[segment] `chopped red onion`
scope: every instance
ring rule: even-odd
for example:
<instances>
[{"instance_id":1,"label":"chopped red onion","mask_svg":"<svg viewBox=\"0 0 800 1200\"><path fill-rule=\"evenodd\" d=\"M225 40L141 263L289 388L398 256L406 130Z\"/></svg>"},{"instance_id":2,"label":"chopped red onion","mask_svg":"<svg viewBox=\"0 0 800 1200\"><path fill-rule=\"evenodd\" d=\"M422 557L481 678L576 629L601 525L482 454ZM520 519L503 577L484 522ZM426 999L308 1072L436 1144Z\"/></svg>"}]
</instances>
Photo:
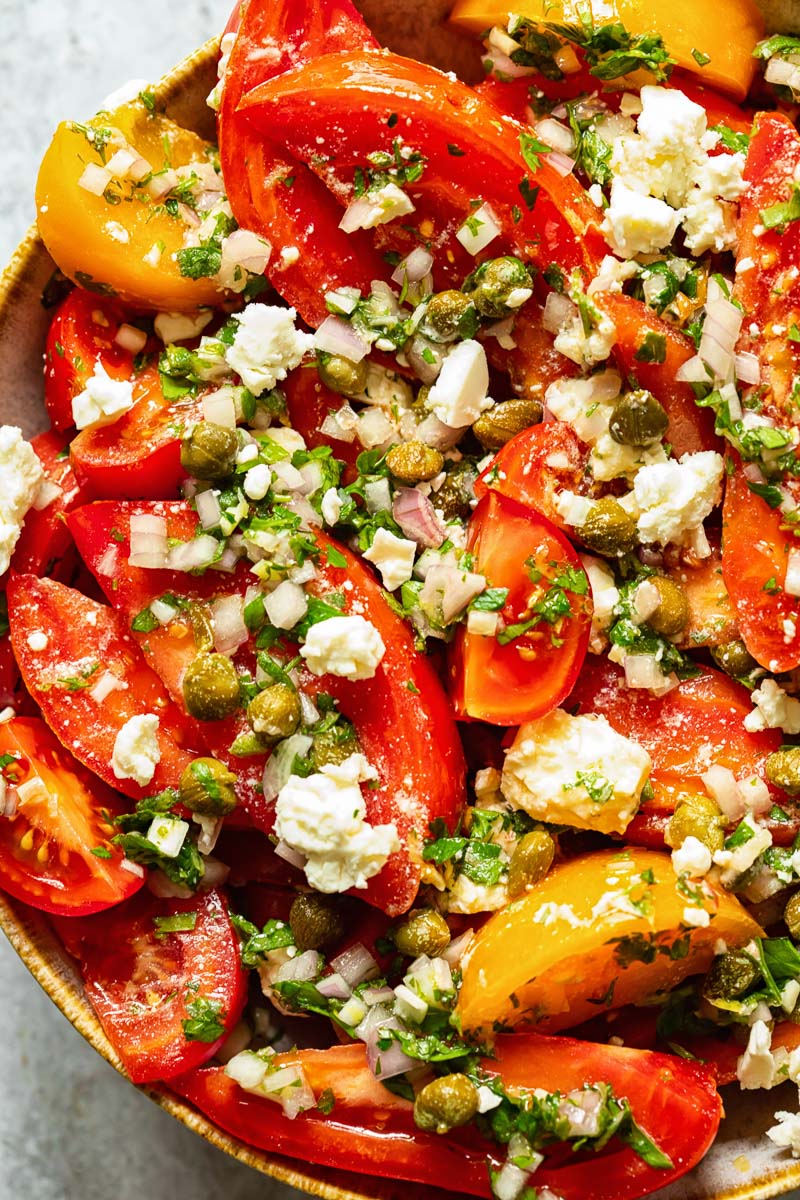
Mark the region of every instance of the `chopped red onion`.
<instances>
[{"instance_id":1,"label":"chopped red onion","mask_svg":"<svg viewBox=\"0 0 800 1200\"><path fill-rule=\"evenodd\" d=\"M494 46L490 45L487 50L482 60L485 69L498 75L513 79L527 77L535 73L535 69L517 63Z\"/></svg>"},{"instance_id":2,"label":"chopped red onion","mask_svg":"<svg viewBox=\"0 0 800 1200\"><path fill-rule=\"evenodd\" d=\"M167 540L167 526L165 518L150 514L133 514L130 519L130 547L129 562L131 566L153 569L162 568L165 564L168 551Z\"/></svg>"},{"instance_id":3,"label":"chopped red onion","mask_svg":"<svg viewBox=\"0 0 800 1200\"><path fill-rule=\"evenodd\" d=\"M491 337L496 338L501 348L509 350L515 349L517 345L512 335L515 323L515 316L513 315L487 326L483 331L482 338Z\"/></svg>"},{"instance_id":4,"label":"chopped red onion","mask_svg":"<svg viewBox=\"0 0 800 1200\"><path fill-rule=\"evenodd\" d=\"M252 231L241 229L237 229L226 238L222 244L223 261L232 266L238 265L254 275L261 275L265 270L270 258L272 248L270 243Z\"/></svg>"},{"instance_id":5,"label":"chopped red onion","mask_svg":"<svg viewBox=\"0 0 800 1200\"><path fill-rule=\"evenodd\" d=\"M137 355L144 347L147 341L147 336L145 332L127 323L123 323L119 328L114 340L117 345L124 350Z\"/></svg>"},{"instance_id":6,"label":"chopped red onion","mask_svg":"<svg viewBox=\"0 0 800 1200\"><path fill-rule=\"evenodd\" d=\"M784 590L787 594L795 597L800 596L800 550L793 549L789 551L787 559L786 572L784 586Z\"/></svg>"},{"instance_id":7,"label":"chopped red onion","mask_svg":"<svg viewBox=\"0 0 800 1200\"><path fill-rule=\"evenodd\" d=\"M216 818L196 813L192 813L192 820L201 827L197 840L197 850L204 855L212 853L222 829L224 821L222 817Z\"/></svg>"},{"instance_id":8,"label":"chopped red onion","mask_svg":"<svg viewBox=\"0 0 800 1200\"><path fill-rule=\"evenodd\" d=\"M208 855L204 857L204 874L200 885L203 890L208 890L222 886L227 882L230 874L230 867L217 858Z\"/></svg>"},{"instance_id":9,"label":"chopped red onion","mask_svg":"<svg viewBox=\"0 0 800 1200\"><path fill-rule=\"evenodd\" d=\"M663 696L677 686L679 681L674 674L665 676L655 655L640 653L638 654L626 654L624 662L625 679L627 687L634 689L647 689L656 696Z\"/></svg>"},{"instance_id":10,"label":"chopped red onion","mask_svg":"<svg viewBox=\"0 0 800 1200\"><path fill-rule=\"evenodd\" d=\"M338 313L345 315L349 315L355 310L360 298L360 293L359 289L343 287L341 289L330 291L325 294L325 300L327 305Z\"/></svg>"},{"instance_id":11,"label":"chopped red onion","mask_svg":"<svg viewBox=\"0 0 800 1200\"><path fill-rule=\"evenodd\" d=\"M552 291L548 295L542 315L542 325L550 333L558 333L577 313L576 307L568 296Z\"/></svg>"},{"instance_id":12,"label":"chopped red onion","mask_svg":"<svg viewBox=\"0 0 800 1200\"><path fill-rule=\"evenodd\" d=\"M314 345L317 350L336 355L356 363L360 362L369 354L370 346L348 322L337 316L331 315L322 322L315 334Z\"/></svg>"},{"instance_id":13,"label":"chopped red onion","mask_svg":"<svg viewBox=\"0 0 800 1200\"><path fill-rule=\"evenodd\" d=\"M432 269L434 262L433 256L423 247L416 247L398 266L392 276L392 281L402 286L406 282L415 283L420 282Z\"/></svg>"},{"instance_id":14,"label":"chopped red onion","mask_svg":"<svg viewBox=\"0 0 800 1200\"><path fill-rule=\"evenodd\" d=\"M342 976L349 986L353 987L369 979L376 978L380 973L379 965L366 947L361 943L357 943L329 962L331 968Z\"/></svg>"},{"instance_id":15,"label":"chopped red onion","mask_svg":"<svg viewBox=\"0 0 800 1200\"><path fill-rule=\"evenodd\" d=\"M310 981L316 978L322 965L322 958L317 950L308 950L290 959L279 968L275 977L276 981L292 980L305 981Z\"/></svg>"},{"instance_id":16,"label":"chopped red onion","mask_svg":"<svg viewBox=\"0 0 800 1200\"><path fill-rule=\"evenodd\" d=\"M146 873L145 869L142 865L131 860L125 857L123 857L120 862L120 867L133 875L143 878Z\"/></svg>"},{"instance_id":17,"label":"chopped red onion","mask_svg":"<svg viewBox=\"0 0 800 1200\"><path fill-rule=\"evenodd\" d=\"M274 849L275 854L287 862L292 866L301 870L305 867L306 857L290 846L282 840L277 842Z\"/></svg>"},{"instance_id":18,"label":"chopped red onion","mask_svg":"<svg viewBox=\"0 0 800 1200\"><path fill-rule=\"evenodd\" d=\"M0 776L0 817L7 818L11 818L15 816L17 810L18 796L16 788L7 786L6 779Z\"/></svg>"},{"instance_id":19,"label":"chopped red onion","mask_svg":"<svg viewBox=\"0 0 800 1200\"><path fill-rule=\"evenodd\" d=\"M566 156L572 155L575 150L575 138L571 128L551 116L538 121L534 127L538 139L555 151Z\"/></svg>"},{"instance_id":20,"label":"chopped red onion","mask_svg":"<svg viewBox=\"0 0 800 1200\"><path fill-rule=\"evenodd\" d=\"M710 380L709 372L699 355L695 355L689 359L678 368L675 374L676 380L680 381L709 384Z\"/></svg>"},{"instance_id":21,"label":"chopped red onion","mask_svg":"<svg viewBox=\"0 0 800 1200\"><path fill-rule=\"evenodd\" d=\"M171 898L190 899L193 895L192 890L183 885L175 883L171 880L160 870L156 869L147 873L146 880L146 885L149 891L157 897L162 899Z\"/></svg>"},{"instance_id":22,"label":"chopped red onion","mask_svg":"<svg viewBox=\"0 0 800 1200\"><path fill-rule=\"evenodd\" d=\"M486 589L486 580L484 576L465 571L458 567L441 566L432 568L427 573L424 585L420 595L421 608L430 612L440 609L444 625L448 624L466 608L468 604Z\"/></svg>"},{"instance_id":23,"label":"chopped red onion","mask_svg":"<svg viewBox=\"0 0 800 1200\"><path fill-rule=\"evenodd\" d=\"M736 378L741 382L748 385L757 385L760 381L760 364L757 356L749 352L740 352L734 356L734 367Z\"/></svg>"},{"instance_id":24,"label":"chopped red onion","mask_svg":"<svg viewBox=\"0 0 800 1200\"><path fill-rule=\"evenodd\" d=\"M417 426L416 437L426 445L444 452L453 448L461 438L464 430L445 425L435 414L431 413Z\"/></svg>"},{"instance_id":25,"label":"chopped red onion","mask_svg":"<svg viewBox=\"0 0 800 1200\"><path fill-rule=\"evenodd\" d=\"M368 1065L378 1079L383 1080L403 1074L417 1066L418 1062L405 1054L398 1043L393 1040L391 1047L387 1050L380 1049L378 1043L382 1041L388 1031L401 1028L400 1023L396 1017L387 1013L381 1005L370 1009L356 1031L358 1037L365 1043Z\"/></svg>"},{"instance_id":26,"label":"chopped red onion","mask_svg":"<svg viewBox=\"0 0 800 1200\"><path fill-rule=\"evenodd\" d=\"M446 536L446 530L436 514L432 502L416 488L398 488L392 504L392 515L406 537L427 548L435 549L441 546Z\"/></svg>"},{"instance_id":27,"label":"chopped red onion","mask_svg":"<svg viewBox=\"0 0 800 1200\"><path fill-rule=\"evenodd\" d=\"M354 411L349 405L345 404L342 408L333 413L328 414L320 427L320 432L328 437L348 443L352 443L355 439L358 426L358 418Z\"/></svg>"},{"instance_id":28,"label":"chopped red onion","mask_svg":"<svg viewBox=\"0 0 800 1200\"><path fill-rule=\"evenodd\" d=\"M325 977L316 984L317 989L325 998L346 1000L352 995L352 991L343 978L340 973L334 973Z\"/></svg>"},{"instance_id":29,"label":"chopped red onion","mask_svg":"<svg viewBox=\"0 0 800 1200\"><path fill-rule=\"evenodd\" d=\"M196 493L195 504L200 523L203 529L209 529L218 525L221 518L221 510L218 497L214 490L210 488L205 491Z\"/></svg>"},{"instance_id":30,"label":"chopped red onion","mask_svg":"<svg viewBox=\"0 0 800 1200\"><path fill-rule=\"evenodd\" d=\"M765 477L762 470L757 463L751 462L743 465L743 475L751 482L759 484L765 482Z\"/></svg>"},{"instance_id":31,"label":"chopped red onion","mask_svg":"<svg viewBox=\"0 0 800 1200\"><path fill-rule=\"evenodd\" d=\"M440 374L445 355L444 349L421 336L415 336L405 352L408 364L422 384L428 386L435 382Z\"/></svg>"},{"instance_id":32,"label":"chopped red onion","mask_svg":"<svg viewBox=\"0 0 800 1200\"><path fill-rule=\"evenodd\" d=\"M565 177L571 174L575 166L576 160L567 155L554 151L543 157L543 161L552 167L560 176Z\"/></svg>"},{"instance_id":33,"label":"chopped red onion","mask_svg":"<svg viewBox=\"0 0 800 1200\"><path fill-rule=\"evenodd\" d=\"M117 690L125 690L128 685L117 677L113 672L107 670L102 673L97 681L91 689L89 694L96 703L102 704L111 693Z\"/></svg>"},{"instance_id":34,"label":"chopped red onion","mask_svg":"<svg viewBox=\"0 0 800 1200\"><path fill-rule=\"evenodd\" d=\"M483 204L473 212L461 227L456 231L456 238L470 255L476 256L502 234L502 228L493 210L489 204Z\"/></svg>"},{"instance_id":35,"label":"chopped red onion","mask_svg":"<svg viewBox=\"0 0 800 1200\"><path fill-rule=\"evenodd\" d=\"M176 545L171 548L167 556L167 565L171 570L190 571L207 567L215 561L219 550L219 543L215 538L203 533L189 542Z\"/></svg>"},{"instance_id":36,"label":"chopped red onion","mask_svg":"<svg viewBox=\"0 0 800 1200\"><path fill-rule=\"evenodd\" d=\"M377 988L365 988L362 993L361 997L367 1006L371 1007L377 1004L389 1003L393 1003L395 996L393 989L388 987L381 987Z\"/></svg>"}]
</instances>

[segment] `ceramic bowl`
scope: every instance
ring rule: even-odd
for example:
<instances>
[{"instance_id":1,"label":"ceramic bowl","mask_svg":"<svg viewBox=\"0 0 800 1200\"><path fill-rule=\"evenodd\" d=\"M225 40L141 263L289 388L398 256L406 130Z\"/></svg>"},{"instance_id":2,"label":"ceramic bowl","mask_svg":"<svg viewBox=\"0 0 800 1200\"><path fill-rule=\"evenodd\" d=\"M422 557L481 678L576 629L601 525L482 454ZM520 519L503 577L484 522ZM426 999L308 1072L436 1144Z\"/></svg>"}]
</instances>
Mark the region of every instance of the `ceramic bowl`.
<instances>
[{"instance_id":1,"label":"ceramic bowl","mask_svg":"<svg viewBox=\"0 0 800 1200\"><path fill-rule=\"evenodd\" d=\"M796 1108L796 1091L790 1084L774 1092L743 1095L730 1088L725 1097L727 1115L713 1149L690 1175L657 1194L658 1200L760 1200L781 1195L800 1184L800 1163L790 1160L763 1136L776 1108ZM48 316L41 304L41 293L54 265L33 228L19 247L0 281L0 423L15 423L29 436L47 426L43 403L42 360ZM327 1200L452 1200L453 1192L318 1167L247 1147L215 1126L163 1086L141 1089L168 1113L226 1153L269 1176ZM39 984L87 1041L122 1074L126 1074L84 993L79 973L48 922L46 916L0 893L0 926ZM475 47L440 24L452 0L357 0L382 43L402 53L427 59L437 65L475 74ZM214 120L204 101L216 77L217 43L212 41L191 55L161 81L158 95L175 121L211 136ZM766 0L776 26L800 25L800 4L795 0ZM711 18L712 0L706 0Z\"/></svg>"}]
</instances>

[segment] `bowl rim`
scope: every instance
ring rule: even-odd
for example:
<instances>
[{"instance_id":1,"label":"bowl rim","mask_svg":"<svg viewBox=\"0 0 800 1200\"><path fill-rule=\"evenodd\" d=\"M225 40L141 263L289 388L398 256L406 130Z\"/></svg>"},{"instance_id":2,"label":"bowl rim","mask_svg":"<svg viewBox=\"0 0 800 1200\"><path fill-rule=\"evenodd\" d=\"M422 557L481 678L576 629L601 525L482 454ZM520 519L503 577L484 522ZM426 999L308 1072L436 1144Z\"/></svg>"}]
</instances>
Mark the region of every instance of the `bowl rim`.
<instances>
[{"instance_id":1,"label":"bowl rim","mask_svg":"<svg viewBox=\"0 0 800 1200\"><path fill-rule=\"evenodd\" d=\"M226 1132L163 1085L133 1084L106 1036L84 992L80 976L45 914L34 909L0 891L0 927L16 953L53 1003L96 1052L125 1079L175 1119L225 1154L273 1179L324 1200L386 1200L397 1195L396 1188L413 1189L413 1196L433 1200L453 1200L455 1193L405 1181L351 1173L343 1169L304 1164L320 1174L318 1178L295 1168L295 1160L252 1147ZM35 261L45 250L34 221L15 250L0 279L0 330L7 321ZM211 38L164 75L154 87L158 101L169 109L201 72L210 70L218 56L220 38ZM782 1163L767 1175L706 1196L707 1200L762 1200L783 1195L791 1186L800 1186L800 1161L792 1159Z\"/></svg>"}]
</instances>

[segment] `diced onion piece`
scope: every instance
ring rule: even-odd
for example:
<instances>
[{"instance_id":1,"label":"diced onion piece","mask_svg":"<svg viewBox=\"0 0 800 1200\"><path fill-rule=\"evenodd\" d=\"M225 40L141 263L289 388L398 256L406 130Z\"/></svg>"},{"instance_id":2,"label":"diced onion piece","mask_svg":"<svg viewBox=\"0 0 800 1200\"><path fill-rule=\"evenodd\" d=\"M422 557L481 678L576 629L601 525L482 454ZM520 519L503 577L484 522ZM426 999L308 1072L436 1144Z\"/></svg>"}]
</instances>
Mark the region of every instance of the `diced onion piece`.
<instances>
[{"instance_id":1,"label":"diced onion piece","mask_svg":"<svg viewBox=\"0 0 800 1200\"><path fill-rule=\"evenodd\" d=\"M186 543L180 544L171 548L167 556L169 569L183 571L189 571L210 566L216 559L220 544L216 539L207 534L203 534Z\"/></svg>"},{"instance_id":2,"label":"diced onion piece","mask_svg":"<svg viewBox=\"0 0 800 1200\"><path fill-rule=\"evenodd\" d=\"M225 389L221 389L204 396L201 402L203 416L206 421L228 428L235 428L237 423L235 402L230 392Z\"/></svg>"},{"instance_id":3,"label":"diced onion piece","mask_svg":"<svg viewBox=\"0 0 800 1200\"><path fill-rule=\"evenodd\" d=\"M33 500L32 506L36 511L40 511L49 506L55 500L63 495L63 488L50 480L45 478L39 486Z\"/></svg>"},{"instance_id":4,"label":"diced onion piece","mask_svg":"<svg viewBox=\"0 0 800 1200\"><path fill-rule=\"evenodd\" d=\"M680 381L709 384L710 380L709 372L699 355L695 355L689 359L678 368L675 374L676 380Z\"/></svg>"},{"instance_id":5,"label":"diced onion piece","mask_svg":"<svg viewBox=\"0 0 800 1200\"><path fill-rule=\"evenodd\" d=\"M363 446L367 449L386 446L390 441L395 440L395 430L391 421L379 407L363 410L358 419L358 436Z\"/></svg>"},{"instance_id":6,"label":"diced onion piece","mask_svg":"<svg viewBox=\"0 0 800 1200\"><path fill-rule=\"evenodd\" d=\"M542 325L550 333L559 333L567 323L575 317L577 311L576 307L569 297L557 292L549 292L542 315Z\"/></svg>"},{"instance_id":7,"label":"diced onion piece","mask_svg":"<svg viewBox=\"0 0 800 1200\"><path fill-rule=\"evenodd\" d=\"M355 440L358 423L358 417L352 408L348 405L344 405L341 409L327 415L320 427L320 432L328 437L345 442L351 443Z\"/></svg>"},{"instance_id":8,"label":"diced onion piece","mask_svg":"<svg viewBox=\"0 0 800 1200\"><path fill-rule=\"evenodd\" d=\"M357 943L329 962L334 972L338 972L351 988L367 980L378 977L380 969L378 964L367 948L361 943Z\"/></svg>"},{"instance_id":9,"label":"diced onion piece","mask_svg":"<svg viewBox=\"0 0 800 1200\"><path fill-rule=\"evenodd\" d=\"M757 385L760 381L760 365L758 357L754 354L744 351L735 355L734 362L735 377L741 382L747 385Z\"/></svg>"},{"instance_id":10,"label":"diced onion piece","mask_svg":"<svg viewBox=\"0 0 800 1200\"><path fill-rule=\"evenodd\" d=\"M222 249L224 264L232 266L237 265L252 274L259 275L263 274L270 259L272 248L270 243L255 233L245 229L237 229L224 239Z\"/></svg>"},{"instance_id":11,"label":"diced onion piece","mask_svg":"<svg viewBox=\"0 0 800 1200\"><path fill-rule=\"evenodd\" d=\"M295 583L285 579L264 601L266 613L271 624L280 629L290 630L305 616L308 609L308 601L302 587Z\"/></svg>"},{"instance_id":12,"label":"diced onion piece","mask_svg":"<svg viewBox=\"0 0 800 1200\"><path fill-rule=\"evenodd\" d=\"M145 186L148 193L153 200L157 202L167 195L171 191L180 184L180 178L175 170L169 168L157 174L154 174Z\"/></svg>"},{"instance_id":13,"label":"diced onion piece","mask_svg":"<svg viewBox=\"0 0 800 1200\"><path fill-rule=\"evenodd\" d=\"M370 347L369 343L363 339L350 323L337 316L331 315L324 320L317 330L314 339L314 346L316 350L342 357L354 363L359 363L368 355Z\"/></svg>"},{"instance_id":14,"label":"diced onion piece","mask_svg":"<svg viewBox=\"0 0 800 1200\"><path fill-rule=\"evenodd\" d=\"M437 549L446 538L446 530L437 516L431 501L416 488L400 488L395 494L392 506L392 514L405 536L423 547Z\"/></svg>"},{"instance_id":15,"label":"diced onion piece","mask_svg":"<svg viewBox=\"0 0 800 1200\"><path fill-rule=\"evenodd\" d=\"M149 569L158 569L165 565L168 551L167 540L167 526L164 518L149 514L133 514L130 519L130 544L129 565Z\"/></svg>"},{"instance_id":16,"label":"diced onion piece","mask_svg":"<svg viewBox=\"0 0 800 1200\"><path fill-rule=\"evenodd\" d=\"M275 978L280 981L289 980L309 981L315 979L319 973L323 959L317 950L308 950L290 959L279 968Z\"/></svg>"},{"instance_id":17,"label":"diced onion piece","mask_svg":"<svg viewBox=\"0 0 800 1200\"><path fill-rule=\"evenodd\" d=\"M218 525L221 518L221 510L218 497L215 491L210 488L205 491L196 493L195 504L200 523L203 529L209 529Z\"/></svg>"},{"instance_id":18,"label":"diced onion piece","mask_svg":"<svg viewBox=\"0 0 800 1200\"><path fill-rule=\"evenodd\" d=\"M275 854L291 865L302 870L305 864L306 860L304 856L283 841L279 841L275 846Z\"/></svg>"},{"instance_id":19,"label":"diced onion piece","mask_svg":"<svg viewBox=\"0 0 800 1200\"><path fill-rule=\"evenodd\" d=\"M716 801L724 817L729 821L737 821L744 815L745 807L738 790L736 779L731 770L719 764L714 764L700 777L710 797Z\"/></svg>"},{"instance_id":20,"label":"diced onion piece","mask_svg":"<svg viewBox=\"0 0 800 1200\"><path fill-rule=\"evenodd\" d=\"M93 195L102 196L111 182L113 177L108 168L90 162L85 168L78 182L79 187Z\"/></svg>"},{"instance_id":21,"label":"diced onion piece","mask_svg":"<svg viewBox=\"0 0 800 1200\"><path fill-rule=\"evenodd\" d=\"M565 155L572 155L575 149L575 137L568 125L549 117L538 121L534 127L537 138L553 150Z\"/></svg>"},{"instance_id":22,"label":"diced onion piece","mask_svg":"<svg viewBox=\"0 0 800 1200\"><path fill-rule=\"evenodd\" d=\"M241 596L237 595L223 596L215 601L211 607L215 649L222 654L229 654L248 641L249 633L243 618L243 605Z\"/></svg>"},{"instance_id":23,"label":"diced onion piece","mask_svg":"<svg viewBox=\"0 0 800 1200\"><path fill-rule=\"evenodd\" d=\"M113 692L117 690L123 690L127 687L126 683L119 679L113 672L106 669L91 689L89 694L96 703L102 704L107 697Z\"/></svg>"},{"instance_id":24,"label":"diced onion piece","mask_svg":"<svg viewBox=\"0 0 800 1200\"><path fill-rule=\"evenodd\" d=\"M527 77L535 73L535 68L524 66L513 61L510 57L494 46L490 44L482 60L484 68L500 77L515 78Z\"/></svg>"},{"instance_id":25,"label":"diced onion piece","mask_svg":"<svg viewBox=\"0 0 800 1200\"><path fill-rule=\"evenodd\" d=\"M355 310L360 298L360 294L359 289L343 287L341 289L330 291L325 294L326 305L336 313L345 315L349 315Z\"/></svg>"},{"instance_id":26,"label":"diced onion piece","mask_svg":"<svg viewBox=\"0 0 800 1200\"><path fill-rule=\"evenodd\" d=\"M569 156L558 151L554 151L544 157L544 161L554 169L560 176L565 177L571 174L574 169L576 160Z\"/></svg>"},{"instance_id":27,"label":"diced onion piece","mask_svg":"<svg viewBox=\"0 0 800 1200\"><path fill-rule=\"evenodd\" d=\"M398 266L392 276L392 281L402 286L405 282L416 283L421 281L432 269L434 262L433 256L423 247L416 247Z\"/></svg>"},{"instance_id":28,"label":"diced onion piece","mask_svg":"<svg viewBox=\"0 0 800 1200\"><path fill-rule=\"evenodd\" d=\"M373 515L379 512L391 510L392 506L391 491L389 481L384 477L367 483L364 488L365 501L368 512Z\"/></svg>"},{"instance_id":29,"label":"diced onion piece","mask_svg":"<svg viewBox=\"0 0 800 1200\"><path fill-rule=\"evenodd\" d=\"M119 328L114 339L115 343L124 350L137 355L145 347L147 340L147 335L144 331L124 322Z\"/></svg>"},{"instance_id":30,"label":"diced onion piece","mask_svg":"<svg viewBox=\"0 0 800 1200\"><path fill-rule=\"evenodd\" d=\"M657 697L663 696L677 686L679 681L674 674L666 676L662 672L658 661L654 654L626 654L624 662L625 677L627 687L634 689L646 689L652 692Z\"/></svg>"},{"instance_id":31,"label":"diced onion piece","mask_svg":"<svg viewBox=\"0 0 800 1200\"><path fill-rule=\"evenodd\" d=\"M484 249L502 233L502 229L490 205L485 203L475 210L456 233L456 237L468 253L474 256Z\"/></svg>"},{"instance_id":32,"label":"diced onion piece","mask_svg":"<svg viewBox=\"0 0 800 1200\"><path fill-rule=\"evenodd\" d=\"M327 998L345 1000L349 998L352 993L350 988L342 976L338 972L334 972L333 974L326 976L316 984L317 989L319 993Z\"/></svg>"}]
</instances>

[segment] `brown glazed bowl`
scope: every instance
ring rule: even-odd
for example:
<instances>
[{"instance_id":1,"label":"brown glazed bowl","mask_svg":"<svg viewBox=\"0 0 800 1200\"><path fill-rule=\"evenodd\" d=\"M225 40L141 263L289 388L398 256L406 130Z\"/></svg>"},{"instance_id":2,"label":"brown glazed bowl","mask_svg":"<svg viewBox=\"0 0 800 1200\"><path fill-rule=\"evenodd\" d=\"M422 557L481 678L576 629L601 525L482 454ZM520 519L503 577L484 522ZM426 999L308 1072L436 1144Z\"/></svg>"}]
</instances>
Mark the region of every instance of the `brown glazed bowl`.
<instances>
[{"instance_id":1,"label":"brown glazed bowl","mask_svg":"<svg viewBox=\"0 0 800 1200\"><path fill-rule=\"evenodd\" d=\"M788 1084L773 1092L744 1094L728 1088L725 1097L727 1113L717 1142L698 1168L670 1188L658 1192L658 1200L767 1200L800 1185L800 1163L778 1150L763 1136L778 1108L796 1108L796 1091ZM28 437L47 426L43 403L42 360L48 317L40 302L42 290L53 270L53 263L33 227L17 250L0 281L0 422L18 424ZM227 1154L265 1174L314 1195L333 1200L445 1200L454 1194L423 1186L327 1169L250 1148L226 1134L163 1086L141 1089L167 1112ZM79 973L44 915L0 893L0 927L42 988L88 1042L122 1074L126 1074L84 993ZM392 49L474 77L476 61L475 47L441 24L452 0L356 0L378 37ZM158 84L158 95L176 121L211 136L214 120L204 101L216 78L217 43L211 41L177 66ZM800 27L799 0L762 0L772 28ZM710 20L714 20L714 0L696 0L708 6Z\"/></svg>"}]
</instances>

